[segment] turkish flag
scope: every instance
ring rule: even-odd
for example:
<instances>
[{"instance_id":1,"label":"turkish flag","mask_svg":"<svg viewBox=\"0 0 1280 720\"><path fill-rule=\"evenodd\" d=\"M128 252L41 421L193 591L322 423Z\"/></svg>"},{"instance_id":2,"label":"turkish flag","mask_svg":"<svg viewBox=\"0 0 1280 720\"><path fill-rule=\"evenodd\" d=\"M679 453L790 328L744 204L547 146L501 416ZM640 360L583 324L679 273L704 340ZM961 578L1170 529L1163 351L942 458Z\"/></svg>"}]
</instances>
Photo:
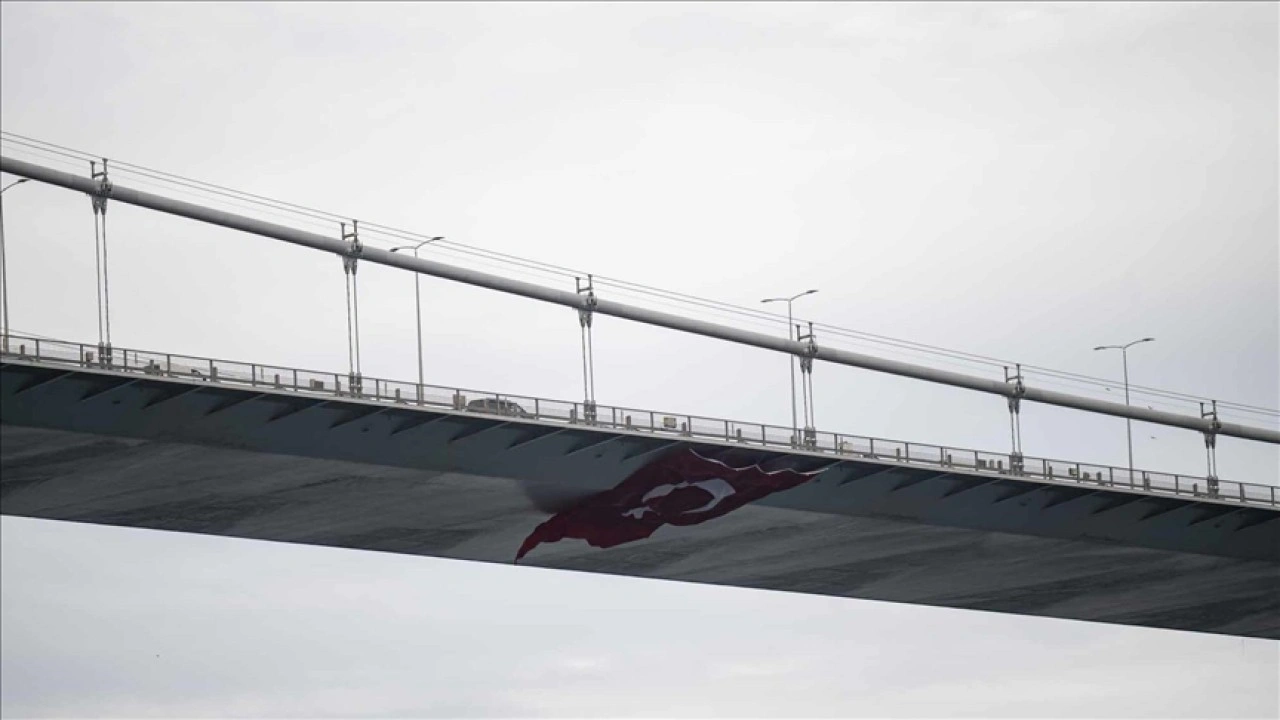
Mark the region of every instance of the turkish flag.
<instances>
[{"instance_id":1,"label":"turkish flag","mask_svg":"<svg viewBox=\"0 0 1280 720\"><path fill-rule=\"evenodd\" d=\"M516 555L517 561L538 545L568 538L584 539L594 547L606 548L649 537L662 525L695 525L726 514L753 501L806 482L822 471L800 472L791 470L765 471L755 465L736 469L687 449L663 457L639 469L613 489L588 497L540 524L523 542Z\"/></svg>"}]
</instances>

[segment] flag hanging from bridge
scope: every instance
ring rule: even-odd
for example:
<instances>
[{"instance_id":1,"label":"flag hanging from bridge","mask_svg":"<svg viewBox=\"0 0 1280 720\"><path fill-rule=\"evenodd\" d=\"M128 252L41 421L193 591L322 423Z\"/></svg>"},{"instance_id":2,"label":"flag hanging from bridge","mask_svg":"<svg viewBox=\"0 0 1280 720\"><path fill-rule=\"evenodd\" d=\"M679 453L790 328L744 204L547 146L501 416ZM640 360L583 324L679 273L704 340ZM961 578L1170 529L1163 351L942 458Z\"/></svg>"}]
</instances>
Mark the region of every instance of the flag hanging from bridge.
<instances>
[{"instance_id":1,"label":"flag hanging from bridge","mask_svg":"<svg viewBox=\"0 0 1280 720\"><path fill-rule=\"evenodd\" d=\"M649 537L662 525L695 525L724 515L738 508L774 493L804 484L823 470L800 472L792 470L765 471L758 465L736 468L686 449L663 457L639 469L613 489L586 498L542 523L524 540L516 555L517 561L538 545L570 538L586 540L592 546L606 548Z\"/></svg>"}]
</instances>

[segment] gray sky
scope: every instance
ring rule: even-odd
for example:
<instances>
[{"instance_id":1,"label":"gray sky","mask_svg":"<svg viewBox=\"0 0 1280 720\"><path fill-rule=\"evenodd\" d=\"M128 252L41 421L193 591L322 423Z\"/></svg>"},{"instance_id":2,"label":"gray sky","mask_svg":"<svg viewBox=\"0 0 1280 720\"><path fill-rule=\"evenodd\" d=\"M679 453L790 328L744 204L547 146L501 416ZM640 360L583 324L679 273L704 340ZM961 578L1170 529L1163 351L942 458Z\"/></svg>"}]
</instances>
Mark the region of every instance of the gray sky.
<instances>
[{"instance_id":1,"label":"gray sky","mask_svg":"<svg viewBox=\"0 0 1280 720\"><path fill-rule=\"evenodd\" d=\"M1153 334L1159 340L1131 352L1133 382L1272 408L1280 405L1279 17L1276 4L710 5L0 4L0 123L4 130L223 185L556 264L740 304L813 286L822 292L802 302L806 319L1083 373L1117 378L1119 358L1090 348ZM1280 647L1262 641L93 527L4 519L0 707L6 715L681 715L1274 716L1280 712ZM346 354L341 265L334 258L114 204L110 212L113 341L118 345L345 371ZM571 399L581 396L576 318L568 311L424 279L427 382ZM604 318L596 326L597 392L600 402L787 424L785 358ZM94 341L92 221L85 198L30 184L5 194L12 324L20 331ZM1003 451L1009 440L1002 400L822 365L814 372L820 428ZM364 373L414 378L412 283L402 272L361 267ZM1124 464L1123 421L1029 406L1022 425L1028 454ZM1204 449L1196 434L1136 424L1138 466L1201 475ZM1276 448L1223 439L1218 462L1223 478L1280 485ZM871 345L819 337L828 345L880 351Z\"/></svg>"}]
</instances>

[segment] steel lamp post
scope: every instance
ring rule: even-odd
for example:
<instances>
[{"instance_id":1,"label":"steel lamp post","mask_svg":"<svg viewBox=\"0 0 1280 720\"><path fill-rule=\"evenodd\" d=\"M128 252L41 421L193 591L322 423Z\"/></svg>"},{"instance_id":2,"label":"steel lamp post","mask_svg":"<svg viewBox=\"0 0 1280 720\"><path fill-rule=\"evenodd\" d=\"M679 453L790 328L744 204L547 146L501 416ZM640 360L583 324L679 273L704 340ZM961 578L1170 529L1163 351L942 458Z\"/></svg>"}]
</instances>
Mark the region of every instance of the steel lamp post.
<instances>
[{"instance_id":1,"label":"steel lamp post","mask_svg":"<svg viewBox=\"0 0 1280 720\"><path fill-rule=\"evenodd\" d=\"M788 339L795 339L792 335L793 320L792 307L793 302L802 297L816 293L818 289L811 289L789 297L768 298L761 300L762 304L777 302L783 302L787 303L788 331ZM798 424L795 393L795 357L793 353L790 357L790 377L793 442L798 432Z\"/></svg>"},{"instance_id":2,"label":"steel lamp post","mask_svg":"<svg viewBox=\"0 0 1280 720\"><path fill-rule=\"evenodd\" d=\"M414 272L415 299L417 338L418 387L417 392L419 403L423 398L424 373L423 362L423 344L420 297L420 282L419 273ZM400 246L389 250L393 253L404 250L411 250L415 258L418 259L418 250L423 246L432 242L442 239L442 236L436 236L413 245Z\"/></svg>"},{"instance_id":3,"label":"steel lamp post","mask_svg":"<svg viewBox=\"0 0 1280 720\"><path fill-rule=\"evenodd\" d=\"M1122 352L1122 360L1123 366L1125 402L1128 407L1130 403L1128 374L1127 367L1127 349L1141 343L1155 341L1153 337L1147 337L1122 345L1106 345L1094 347L1094 351L1117 349ZM1126 418L1129 477L1132 484L1134 471L1131 419Z\"/></svg>"}]
</instances>

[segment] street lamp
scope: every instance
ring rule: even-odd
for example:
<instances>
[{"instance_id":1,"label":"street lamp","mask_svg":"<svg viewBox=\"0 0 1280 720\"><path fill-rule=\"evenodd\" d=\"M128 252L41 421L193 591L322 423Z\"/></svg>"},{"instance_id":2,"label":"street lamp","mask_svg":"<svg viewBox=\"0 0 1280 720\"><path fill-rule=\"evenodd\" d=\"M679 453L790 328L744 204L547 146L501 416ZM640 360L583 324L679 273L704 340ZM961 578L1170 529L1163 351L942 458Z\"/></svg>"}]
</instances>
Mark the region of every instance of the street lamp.
<instances>
[{"instance_id":1,"label":"street lamp","mask_svg":"<svg viewBox=\"0 0 1280 720\"><path fill-rule=\"evenodd\" d=\"M1094 347L1095 351L1114 349L1121 349L1124 372L1124 381L1125 403L1127 407L1130 403L1127 364L1127 349L1134 345L1156 340L1150 336L1122 345L1107 345ZM1128 449L1129 478L1132 484L1134 469L1131 424L1131 418L1126 418Z\"/></svg>"},{"instance_id":2,"label":"street lamp","mask_svg":"<svg viewBox=\"0 0 1280 720\"><path fill-rule=\"evenodd\" d=\"M760 301L764 304L775 302L787 302L788 332L788 340L793 339L792 334L793 319L792 312L792 303L798 298L816 293L818 289L811 289L789 297L767 298ZM790 357L790 368L791 398L793 441L798 431L798 426L795 393L795 357L793 353Z\"/></svg>"},{"instance_id":3,"label":"street lamp","mask_svg":"<svg viewBox=\"0 0 1280 720\"><path fill-rule=\"evenodd\" d=\"M6 191L17 185L28 182L29 178L21 178L0 189L0 322L2 326L0 332L4 339L4 349L7 353L10 333L9 317L7 269L7 262L5 254L3 219L3 204L2 195Z\"/></svg>"},{"instance_id":4,"label":"street lamp","mask_svg":"<svg viewBox=\"0 0 1280 720\"><path fill-rule=\"evenodd\" d=\"M420 302L419 273L415 271L414 275L417 336L418 382L418 401L422 401L424 379L421 310ZM442 239L442 235L428 239L413 245L406 245L393 248L389 252L394 253L401 250L412 250L414 257L418 259L418 251L423 245Z\"/></svg>"}]
</instances>

